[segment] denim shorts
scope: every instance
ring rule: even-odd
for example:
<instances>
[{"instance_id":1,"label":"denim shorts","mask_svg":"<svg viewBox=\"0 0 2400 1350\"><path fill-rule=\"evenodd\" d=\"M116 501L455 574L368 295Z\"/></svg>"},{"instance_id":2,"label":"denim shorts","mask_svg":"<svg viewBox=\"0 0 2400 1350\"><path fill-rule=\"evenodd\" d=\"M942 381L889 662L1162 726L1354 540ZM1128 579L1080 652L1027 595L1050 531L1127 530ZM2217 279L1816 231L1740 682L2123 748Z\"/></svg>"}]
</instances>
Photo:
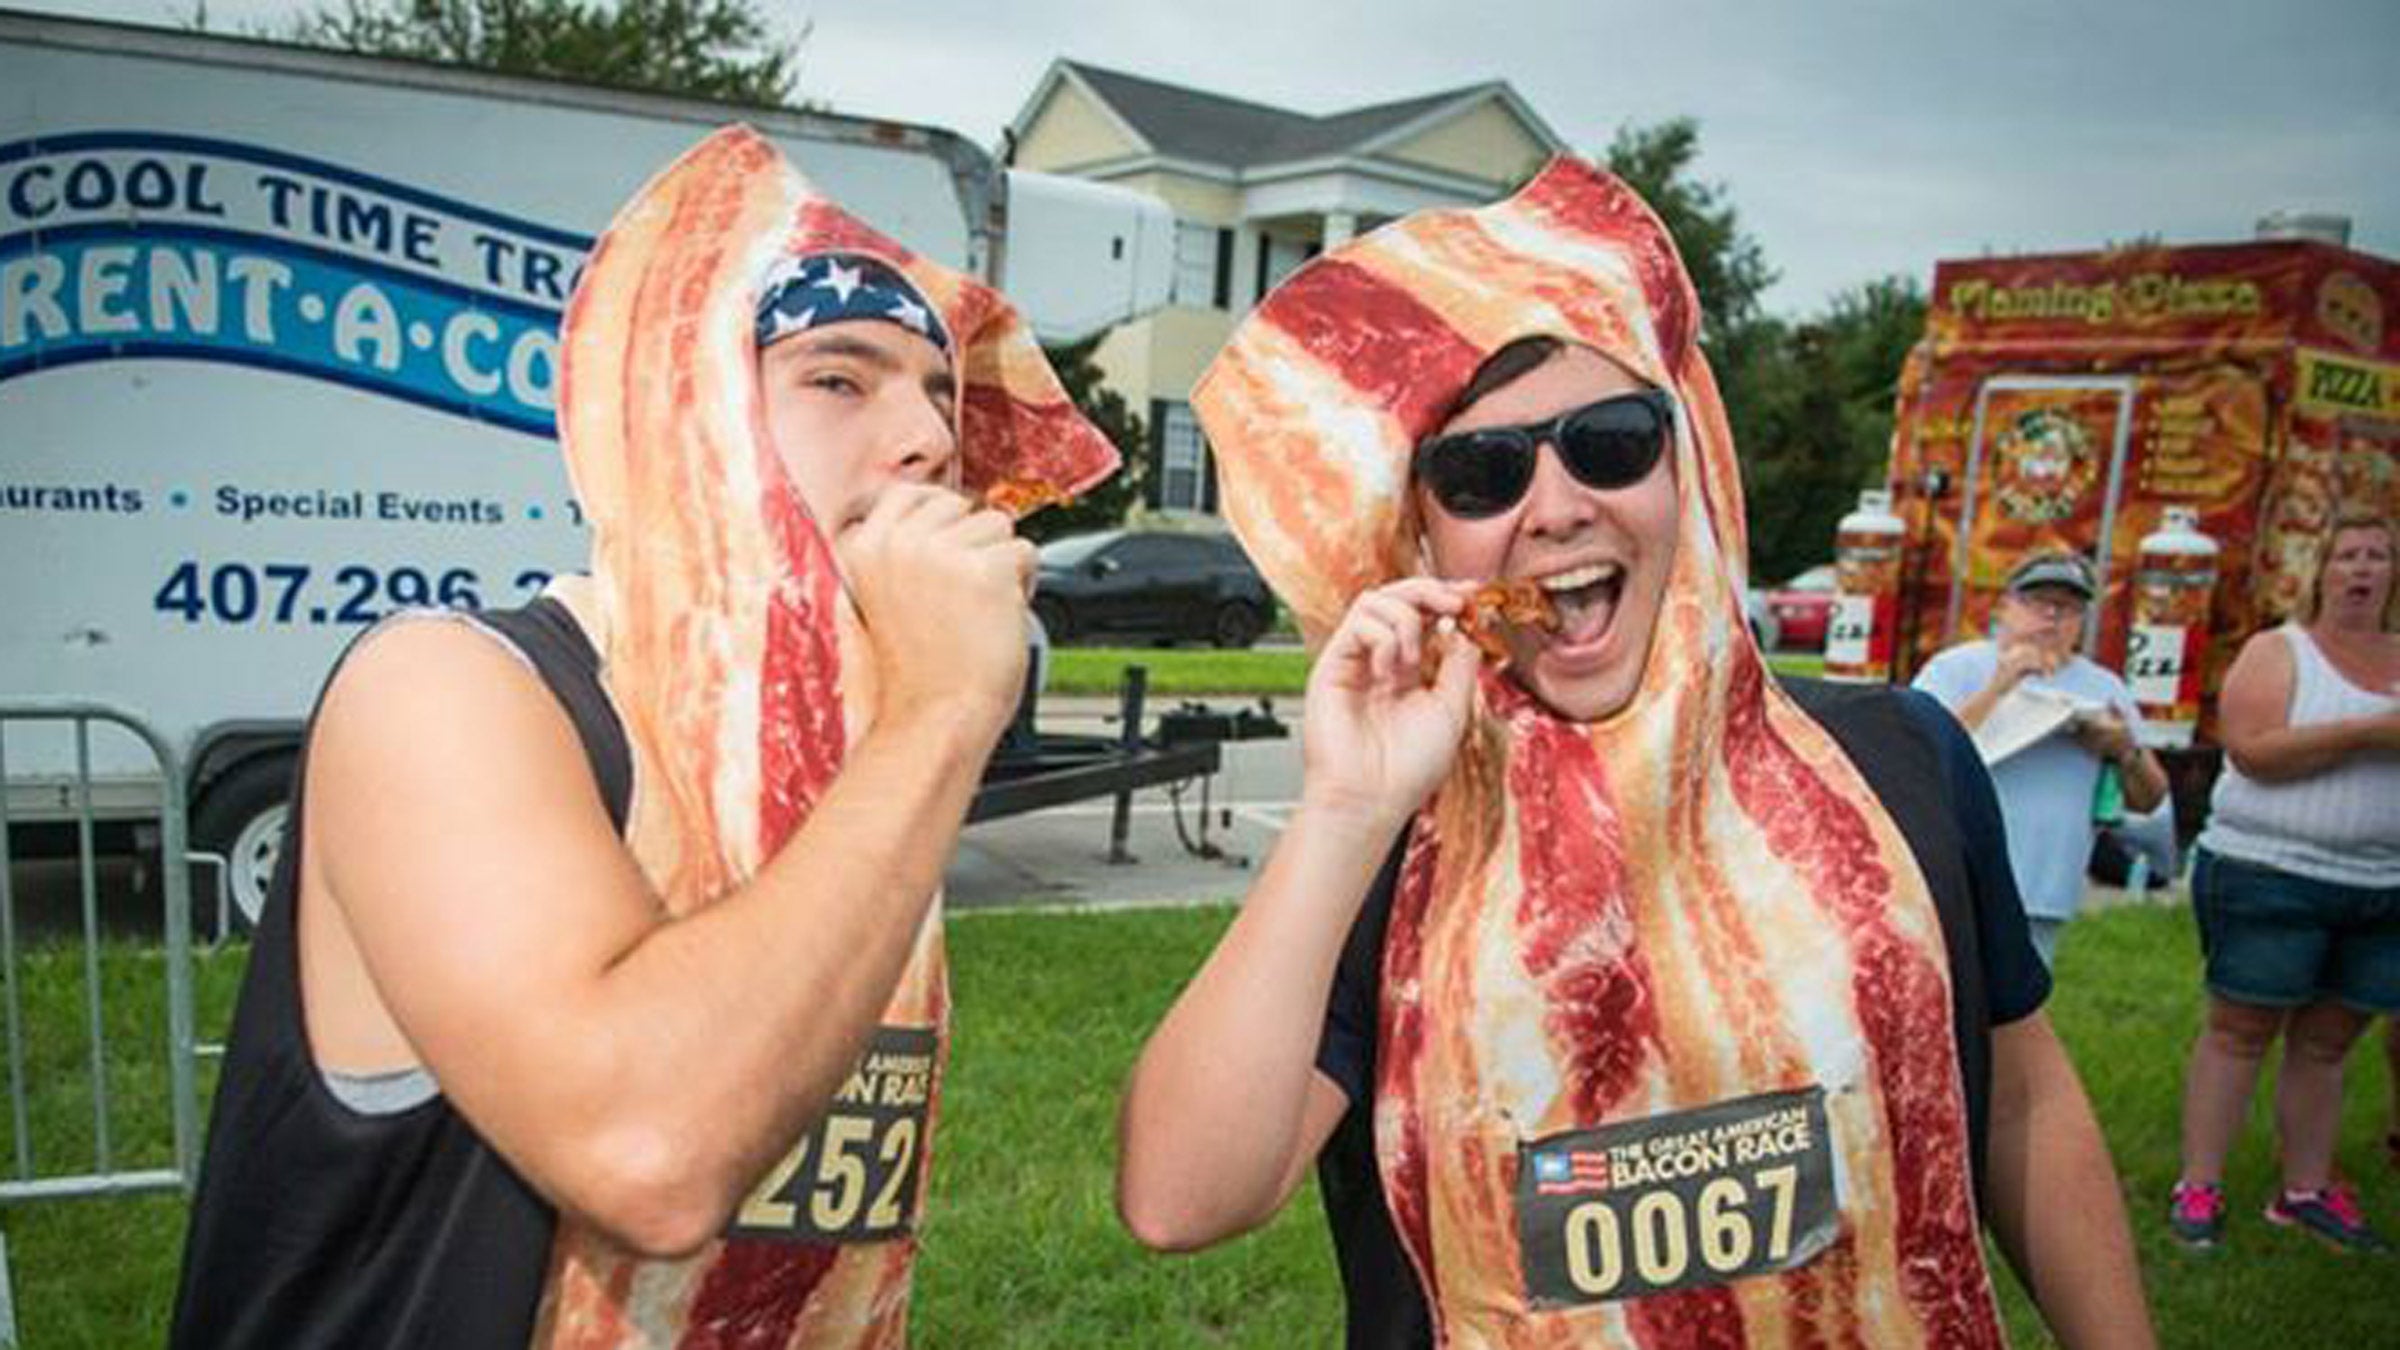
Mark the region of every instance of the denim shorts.
<instances>
[{"instance_id":1,"label":"denim shorts","mask_svg":"<svg viewBox=\"0 0 2400 1350\"><path fill-rule=\"evenodd\" d=\"M2210 991L2229 1000L2254 1006L2290 1008L2329 998L2360 1012L2400 1013L2400 887L2364 887L2324 881L2198 849L2192 877L2192 893Z\"/></svg>"}]
</instances>

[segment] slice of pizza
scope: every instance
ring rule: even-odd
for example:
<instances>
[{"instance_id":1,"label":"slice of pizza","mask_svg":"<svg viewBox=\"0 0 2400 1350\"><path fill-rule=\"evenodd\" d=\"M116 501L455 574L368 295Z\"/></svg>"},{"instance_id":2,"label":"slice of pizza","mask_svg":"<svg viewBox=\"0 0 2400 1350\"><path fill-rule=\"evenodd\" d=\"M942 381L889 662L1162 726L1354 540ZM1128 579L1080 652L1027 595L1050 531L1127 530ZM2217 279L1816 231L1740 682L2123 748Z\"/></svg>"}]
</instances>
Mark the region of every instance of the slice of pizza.
<instances>
[{"instance_id":1,"label":"slice of pizza","mask_svg":"<svg viewBox=\"0 0 2400 1350\"><path fill-rule=\"evenodd\" d=\"M1019 520L1041 509L1069 504L1075 499L1073 495L1050 483L1041 482L1004 480L990 485L981 493L981 505L999 510Z\"/></svg>"},{"instance_id":2,"label":"slice of pizza","mask_svg":"<svg viewBox=\"0 0 2400 1350\"><path fill-rule=\"evenodd\" d=\"M1554 633L1560 627L1560 617L1548 594L1532 579L1516 578L1487 583L1474 592L1460 620L1460 631L1479 647L1486 660L1498 663L1509 659L1503 625Z\"/></svg>"}]
</instances>

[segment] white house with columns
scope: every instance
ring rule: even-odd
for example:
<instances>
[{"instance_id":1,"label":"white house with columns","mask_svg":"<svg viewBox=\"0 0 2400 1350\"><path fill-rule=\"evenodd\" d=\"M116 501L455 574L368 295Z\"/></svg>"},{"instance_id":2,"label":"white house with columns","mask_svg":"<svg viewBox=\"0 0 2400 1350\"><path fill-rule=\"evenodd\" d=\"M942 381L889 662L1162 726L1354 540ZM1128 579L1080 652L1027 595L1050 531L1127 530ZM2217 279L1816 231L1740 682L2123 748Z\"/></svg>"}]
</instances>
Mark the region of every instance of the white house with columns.
<instances>
[{"instance_id":1,"label":"white house with columns","mask_svg":"<svg viewBox=\"0 0 2400 1350\"><path fill-rule=\"evenodd\" d=\"M1482 204L1504 195L1565 146L1521 98L1501 80L1322 116L1293 112L1061 59L1051 65L1008 130L1006 155L1018 166L1115 183L1152 193L1171 205L1178 218L1175 293L1166 310L1111 332L1096 355L1109 383L1146 414L1151 438L1150 507L1161 511L1214 514L1216 493L1205 444L1187 402L1192 387L1239 317L1307 257L1395 217L1427 207Z\"/></svg>"}]
</instances>

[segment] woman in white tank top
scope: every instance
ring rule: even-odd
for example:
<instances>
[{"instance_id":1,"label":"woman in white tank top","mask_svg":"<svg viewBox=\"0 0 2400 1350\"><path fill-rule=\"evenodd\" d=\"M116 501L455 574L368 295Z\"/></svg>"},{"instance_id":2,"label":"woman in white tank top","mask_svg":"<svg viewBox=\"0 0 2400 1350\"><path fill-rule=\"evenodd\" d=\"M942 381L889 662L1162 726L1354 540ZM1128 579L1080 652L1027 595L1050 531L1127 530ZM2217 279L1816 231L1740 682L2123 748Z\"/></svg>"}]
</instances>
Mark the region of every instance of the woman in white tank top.
<instances>
[{"instance_id":1,"label":"woman in white tank top","mask_svg":"<svg viewBox=\"0 0 2400 1350\"><path fill-rule=\"evenodd\" d=\"M2241 1128L2262 1058L2280 1032L2286 1044L2277 1089L2284 1188L2266 1207L2266 1218L2346 1249L2382 1246L2348 1189L2334 1185L2332 1172L2346 1055L2375 1013L2400 1013L2400 638L2394 582L2395 527L2387 518L2344 515L2329 529L2302 622L2254 635L2238 654L2219 695L2219 732L2228 754L2194 870L2193 895L2207 966L2208 1011L2189 1064L2182 1131L2182 1173L2169 1202L2169 1226L2188 1246L2213 1246L2223 1226L2222 1165Z\"/></svg>"}]
</instances>

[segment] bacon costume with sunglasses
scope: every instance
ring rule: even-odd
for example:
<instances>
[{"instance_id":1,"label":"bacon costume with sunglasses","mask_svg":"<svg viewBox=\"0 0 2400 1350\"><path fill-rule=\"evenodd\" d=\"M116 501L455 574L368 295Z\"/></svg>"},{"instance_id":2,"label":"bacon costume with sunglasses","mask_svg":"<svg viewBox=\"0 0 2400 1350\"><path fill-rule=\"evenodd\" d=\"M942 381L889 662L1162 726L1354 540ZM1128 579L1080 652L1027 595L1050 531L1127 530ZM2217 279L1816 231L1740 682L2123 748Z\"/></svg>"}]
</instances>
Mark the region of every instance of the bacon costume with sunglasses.
<instances>
[{"instance_id":1,"label":"bacon costume with sunglasses","mask_svg":"<svg viewBox=\"0 0 2400 1350\"><path fill-rule=\"evenodd\" d=\"M1476 719L1452 772L1412 826L1382 950L1373 1101L1374 1153L1394 1229L1431 1309L1436 1343L1485 1347L1788 1344L1990 1346L2002 1341L1979 1241L1945 949L1930 890L1901 832L1831 736L1771 683L1741 615L1746 549L1738 468L1713 379L1695 344L1699 307L1667 233L1628 188L1588 165L1560 159L1508 201L1477 210L1423 212L1360 238L1299 270L1238 328L1193 395L1219 464L1225 514L1312 641L1323 640L1360 593L1420 570L1409 464L1487 355L1520 337L1546 335L1599 352L1674 401L1669 451L1680 510L1667 592L1636 694L1624 712L1592 724L1562 719L1499 668L1481 671ZM1736 1251L1721 1224L1669 1261L1668 1214L1637 1206L1632 1227L1606 1203L1612 1189L1650 1184L1682 1158L1788 1153L1732 1173L1760 1219ZM1715 1189L1678 1201L1721 1216L1737 1201ZM1782 1195L1797 1197L1786 1228L1768 1222Z\"/></svg>"},{"instance_id":2,"label":"bacon costume with sunglasses","mask_svg":"<svg viewBox=\"0 0 2400 1350\"><path fill-rule=\"evenodd\" d=\"M996 292L889 242L824 198L757 133L734 127L711 136L644 187L597 245L566 316L559 424L569 469L592 530L603 676L636 762L627 842L670 915L712 904L758 870L809 816L874 714L873 665L823 523L811 519L785 473L763 418L755 345L810 321L811 287L860 294L811 260L831 253L904 279L890 308L927 300L934 314L860 313L844 319L901 322L947 351L960 390L957 435L966 492L1006 484L1017 494L1076 493L1115 469L1116 452L1073 408L1026 329ZM733 1231L684 1261L642 1261L565 1219L559 1226L536 1344L581 1347L696 1345L887 1347L903 1343L914 1232L947 1037L949 1004L937 897L868 1052L926 1066L922 1121L872 1139L894 1171L858 1217L827 1230L777 1191L779 1168L737 1216Z\"/></svg>"},{"instance_id":3,"label":"bacon costume with sunglasses","mask_svg":"<svg viewBox=\"0 0 2400 1350\"><path fill-rule=\"evenodd\" d=\"M1658 390L1647 390L1600 400L1534 425L1486 428L1438 436L1418 447L1411 457L1412 474L1444 510L1462 518L1480 518L1505 512L1522 499L1533 480L1536 459L1545 445L1552 447L1572 476L1586 487L1603 490L1627 488L1643 480L1657 462L1672 427L1672 400Z\"/></svg>"}]
</instances>

